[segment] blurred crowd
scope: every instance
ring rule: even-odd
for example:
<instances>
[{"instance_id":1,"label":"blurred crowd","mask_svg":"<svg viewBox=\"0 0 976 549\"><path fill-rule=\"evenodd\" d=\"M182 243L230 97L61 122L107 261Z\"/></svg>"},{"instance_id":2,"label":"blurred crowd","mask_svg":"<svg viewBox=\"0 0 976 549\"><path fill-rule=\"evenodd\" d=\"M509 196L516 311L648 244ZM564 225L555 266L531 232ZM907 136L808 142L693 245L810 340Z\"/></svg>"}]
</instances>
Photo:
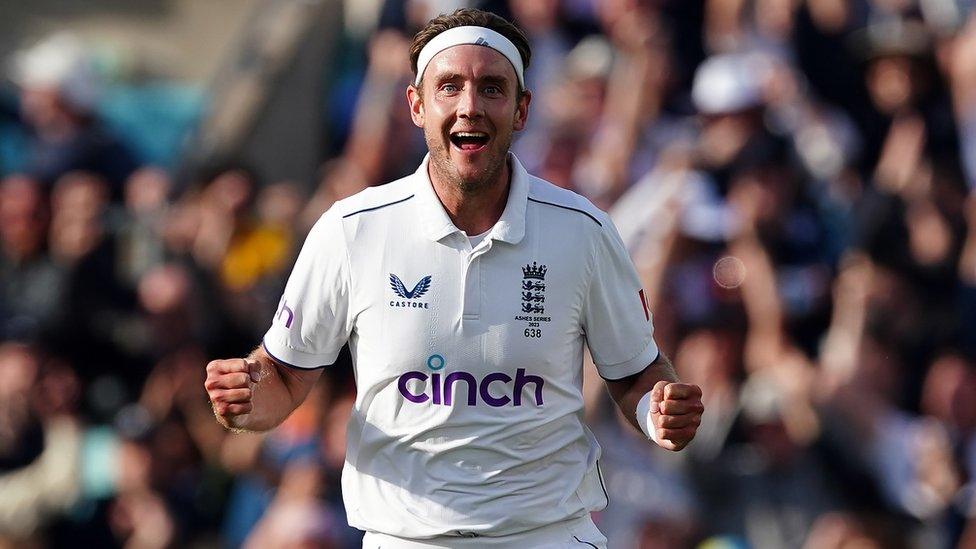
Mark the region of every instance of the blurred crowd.
<instances>
[{"instance_id":1,"label":"blurred crowd","mask_svg":"<svg viewBox=\"0 0 976 549\"><path fill-rule=\"evenodd\" d=\"M697 440L679 455L657 449L621 420L590 364L585 379L588 421L604 448L602 467L612 503L594 517L614 548L892 548L976 547L976 305L976 17L968 0L501 0L469 3L511 18L525 30L533 50L526 83L534 93L528 126L512 147L530 172L582 194L611 213L640 273L654 316L656 338L685 381L702 385L706 411ZM266 331L299 246L314 221L336 200L414 171L425 151L422 133L411 124L402 91L411 77L406 54L410 38L430 17L459 6L459 1L384 1L370 18L351 8L333 65L325 132L331 137L317 181L268 181L243 158L218 158L176 173L145 162L98 118L95 77L81 44L61 35L15 54L8 65L10 91L0 108L0 546L251 547L358 547L360 534L346 525L338 480L344 458L345 428L355 389L346 352L305 402L280 428L263 435L226 433L215 421L201 384L210 359L246 355Z\"/></svg>"}]
</instances>

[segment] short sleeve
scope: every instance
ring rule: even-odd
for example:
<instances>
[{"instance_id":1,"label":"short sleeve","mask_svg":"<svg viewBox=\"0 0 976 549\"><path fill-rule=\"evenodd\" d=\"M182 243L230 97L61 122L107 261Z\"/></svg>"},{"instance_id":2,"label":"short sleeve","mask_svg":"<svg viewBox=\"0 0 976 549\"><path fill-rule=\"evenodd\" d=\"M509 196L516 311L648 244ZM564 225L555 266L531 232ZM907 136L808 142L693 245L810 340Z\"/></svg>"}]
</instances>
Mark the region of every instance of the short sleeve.
<instances>
[{"instance_id":1,"label":"short sleeve","mask_svg":"<svg viewBox=\"0 0 976 549\"><path fill-rule=\"evenodd\" d=\"M583 307L583 328L588 346L599 374L605 379L616 380L641 372L658 357L658 348L654 340L652 318L634 266L616 229L608 217L604 217L601 235L595 240L593 250L594 262Z\"/></svg>"},{"instance_id":2,"label":"short sleeve","mask_svg":"<svg viewBox=\"0 0 976 549\"><path fill-rule=\"evenodd\" d=\"M322 216L309 233L291 273L271 326L264 337L263 344L266 351L276 360L289 366L305 369L318 368L333 364L351 332L350 306L351 288L349 258L341 219L333 208Z\"/></svg>"}]
</instances>

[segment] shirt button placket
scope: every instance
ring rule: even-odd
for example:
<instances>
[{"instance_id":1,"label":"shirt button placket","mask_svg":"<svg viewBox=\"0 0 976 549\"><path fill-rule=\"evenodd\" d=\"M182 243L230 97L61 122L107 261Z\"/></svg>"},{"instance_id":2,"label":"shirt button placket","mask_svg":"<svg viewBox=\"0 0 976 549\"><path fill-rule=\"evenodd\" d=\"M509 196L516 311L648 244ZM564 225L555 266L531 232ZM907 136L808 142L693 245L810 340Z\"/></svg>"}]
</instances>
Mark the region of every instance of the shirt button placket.
<instances>
[{"instance_id":1,"label":"shirt button placket","mask_svg":"<svg viewBox=\"0 0 976 549\"><path fill-rule=\"evenodd\" d=\"M466 246L467 253L463 255L463 301L462 320L468 321L480 319L482 289L481 272L481 262L480 257L490 248L490 244L481 243L475 252L470 250L470 246Z\"/></svg>"}]
</instances>

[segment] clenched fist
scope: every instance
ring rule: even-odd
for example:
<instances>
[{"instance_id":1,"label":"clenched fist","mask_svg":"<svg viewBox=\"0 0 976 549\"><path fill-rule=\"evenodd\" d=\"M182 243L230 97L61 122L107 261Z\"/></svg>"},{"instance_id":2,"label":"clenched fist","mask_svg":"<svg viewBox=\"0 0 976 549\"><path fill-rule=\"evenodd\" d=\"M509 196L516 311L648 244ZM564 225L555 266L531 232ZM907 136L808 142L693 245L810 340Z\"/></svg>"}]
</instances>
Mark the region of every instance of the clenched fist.
<instances>
[{"instance_id":1,"label":"clenched fist","mask_svg":"<svg viewBox=\"0 0 976 549\"><path fill-rule=\"evenodd\" d=\"M251 362L241 358L228 359L211 361L206 367L207 375L205 386L216 416L225 426L234 427L233 418L250 413L252 409L252 393L253 385L259 380L258 375L259 370L257 362Z\"/></svg>"},{"instance_id":2,"label":"clenched fist","mask_svg":"<svg viewBox=\"0 0 976 549\"><path fill-rule=\"evenodd\" d=\"M649 416L650 422L649 427L653 429L658 445L668 450L677 451L688 445L694 437L700 424L704 408L701 398L702 394L700 387L696 385L664 381L659 381L654 386L651 392Z\"/></svg>"}]
</instances>

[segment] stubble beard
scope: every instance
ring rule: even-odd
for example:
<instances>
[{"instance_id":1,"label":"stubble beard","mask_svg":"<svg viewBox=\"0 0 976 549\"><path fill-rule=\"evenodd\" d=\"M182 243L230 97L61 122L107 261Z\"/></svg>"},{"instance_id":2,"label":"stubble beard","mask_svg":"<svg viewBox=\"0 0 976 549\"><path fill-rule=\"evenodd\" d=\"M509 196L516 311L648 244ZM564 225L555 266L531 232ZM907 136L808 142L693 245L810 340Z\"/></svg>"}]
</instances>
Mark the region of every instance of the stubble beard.
<instances>
[{"instance_id":1,"label":"stubble beard","mask_svg":"<svg viewBox=\"0 0 976 549\"><path fill-rule=\"evenodd\" d=\"M439 135L426 138L427 143L430 154L430 167L440 180L455 188L463 195L468 196L477 195L497 182L499 176L504 169L512 139L511 134L505 138L497 135L495 139L503 139L495 144L499 147L488 152L489 156L486 170L472 178L462 178L455 166L450 159L450 144L445 147Z\"/></svg>"}]
</instances>

